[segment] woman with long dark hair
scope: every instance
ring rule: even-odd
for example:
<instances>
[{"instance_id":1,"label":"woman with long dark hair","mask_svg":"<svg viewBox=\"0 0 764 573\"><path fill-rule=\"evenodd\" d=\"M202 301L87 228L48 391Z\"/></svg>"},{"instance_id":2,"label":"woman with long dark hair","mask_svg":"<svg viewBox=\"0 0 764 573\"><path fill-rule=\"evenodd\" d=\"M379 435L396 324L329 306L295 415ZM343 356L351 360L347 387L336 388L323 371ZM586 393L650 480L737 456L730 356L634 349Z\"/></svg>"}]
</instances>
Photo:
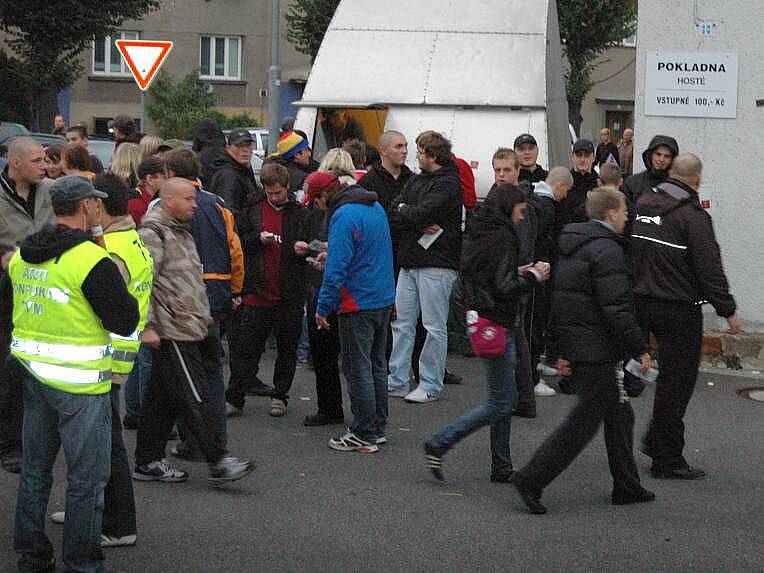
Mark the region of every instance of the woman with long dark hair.
<instances>
[{"instance_id":1,"label":"woman with long dark hair","mask_svg":"<svg viewBox=\"0 0 764 573\"><path fill-rule=\"evenodd\" d=\"M503 352L483 358L488 390L487 401L465 414L438 434L432 436L424 443L427 465L437 479L443 480L442 459L446 452L462 439L476 430L490 423L492 460L491 482L507 482L513 471L510 453L510 431L513 406L517 399L515 341L513 329L517 316L520 295L549 277L549 268L546 262L518 269L519 242L514 227L523 218L526 205L526 195L514 186L506 184L497 187L489 193L485 205L471 220L462 253L461 270L467 308L489 321L500 339L502 333L505 340Z\"/></svg>"}]
</instances>

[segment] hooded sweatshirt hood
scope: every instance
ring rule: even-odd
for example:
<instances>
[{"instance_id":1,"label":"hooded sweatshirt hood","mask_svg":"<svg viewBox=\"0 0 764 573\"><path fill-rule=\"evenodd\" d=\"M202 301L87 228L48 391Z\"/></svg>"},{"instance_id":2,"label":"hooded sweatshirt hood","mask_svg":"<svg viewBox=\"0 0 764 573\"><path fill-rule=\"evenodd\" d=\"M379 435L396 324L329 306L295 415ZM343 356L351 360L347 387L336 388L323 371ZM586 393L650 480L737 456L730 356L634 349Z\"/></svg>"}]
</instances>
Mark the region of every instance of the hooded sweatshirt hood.
<instances>
[{"instance_id":1,"label":"hooded sweatshirt hood","mask_svg":"<svg viewBox=\"0 0 764 573\"><path fill-rule=\"evenodd\" d=\"M226 145L226 139L221 129L215 120L208 118L200 120L194 135L192 150L197 153L211 147L220 147Z\"/></svg>"},{"instance_id":2,"label":"hooded sweatshirt hood","mask_svg":"<svg viewBox=\"0 0 764 573\"><path fill-rule=\"evenodd\" d=\"M647 149L642 154L643 161L648 171L653 172L651 160L652 153L660 146L665 146L672 150L672 159L678 155L679 149L676 139L672 137L663 135L657 135L652 138ZM659 172L665 174L668 170Z\"/></svg>"},{"instance_id":3,"label":"hooded sweatshirt hood","mask_svg":"<svg viewBox=\"0 0 764 573\"><path fill-rule=\"evenodd\" d=\"M35 234L27 236L20 245L20 253L23 260L33 264L40 264L60 256L65 252L83 242L92 240L92 235L88 232L62 225L48 225Z\"/></svg>"},{"instance_id":4,"label":"hooded sweatshirt hood","mask_svg":"<svg viewBox=\"0 0 764 573\"><path fill-rule=\"evenodd\" d=\"M327 221L330 221L335 211L344 205L353 203L372 206L378 201L378 197L375 192L369 191L358 185L355 184L338 191L334 193L327 203Z\"/></svg>"},{"instance_id":5,"label":"hooded sweatshirt hood","mask_svg":"<svg viewBox=\"0 0 764 573\"><path fill-rule=\"evenodd\" d=\"M584 246L593 241L600 239L610 239L622 244L623 240L620 236L615 233L596 221L588 221L583 223L575 223L567 225L563 230L559 239L559 253L564 256L571 256Z\"/></svg>"}]
</instances>

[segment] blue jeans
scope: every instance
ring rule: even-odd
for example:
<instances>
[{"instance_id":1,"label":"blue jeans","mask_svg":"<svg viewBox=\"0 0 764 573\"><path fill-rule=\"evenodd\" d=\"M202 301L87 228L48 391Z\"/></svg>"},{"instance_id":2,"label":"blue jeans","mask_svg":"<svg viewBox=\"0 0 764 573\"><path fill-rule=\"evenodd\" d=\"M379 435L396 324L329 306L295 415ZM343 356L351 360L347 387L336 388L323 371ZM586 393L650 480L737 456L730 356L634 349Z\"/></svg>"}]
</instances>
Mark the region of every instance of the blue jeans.
<instances>
[{"instance_id":1,"label":"blue jeans","mask_svg":"<svg viewBox=\"0 0 764 573\"><path fill-rule=\"evenodd\" d=\"M19 556L19 571L45 571L54 554L52 545L45 532L45 519L53 477L52 470L59 448L63 445L67 466L67 482L66 513L63 537L63 561L67 569L87 573L100 573L104 571L104 558L100 544L104 503L104 490L110 475L111 423L111 402L109 393L95 396L70 394L45 385L28 374L24 374L24 391L23 454L15 520L14 547Z\"/></svg>"},{"instance_id":2,"label":"blue jeans","mask_svg":"<svg viewBox=\"0 0 764 573\"><path fill-rule=\"evenodd\" d=\"M511 329L505 329L506 344L504 353L500 356L483 359L488 390L487 401L464 415L447 427L439 434L431 437L428 442L437 448L447 451L466 436L486 425L491 424L492 475L506 475L513 470L510 453L510 435L512 410L517 398L517 387L515 377L516 360L514 335Z\"/></svg>"},{"instance_id":3,"label":"blue jeans","mask_svg":"<svg viewBox=\"0 0 764 573\"><path fill-rule=\"evenodd\" d=\"M412 354L414 346L418 316L421 310L423 326L428 333L419 359L420 388L429 393L438 394L443 390L443 377L445 372L448 338L447 325L451 292L458 273L454 270L443 268L400 269L396 290L396 320L392 322L393 346L389 364L390 371L388 385L391 390L402 390L408 388L410 377Z\"/></svg>"},{"instance_id":4,"label":"blue jeans","mask_svg":"<svg viewBox=\"0 0 764 573\"><path fill-rule=\"evenodd\" d=\"M349 429L363 440L372 441L376 438L384 435L388 416L387 372L386 351L387 331L391 309L386 308L339 314L338 319L343 371L347 384L353 418Z\"/></svg>"},{"instance_id":5,"label":"blue jeans","mask_svg":"<svg viewBox=\"0 0 764 573\"><path fill-rule=\"evenodd\" d=\"M141 345L132 370L128 376L125 386L125 405L126 417L137 419L140 412L142 402L151 374L152 355L149 347Z\"/></svg>"},{"instance_id":6,"label":"blue jeans","mask_svg":"<svg viewBox=\"0 0 764 573\"><path fill-rule=\"evenodd\" d=\"M298 342L297 355L298 362L307 362L310 358L310 344L308 334L308 316L306 312L303 317L301 334Z\"/></svg>"}]
</instances>

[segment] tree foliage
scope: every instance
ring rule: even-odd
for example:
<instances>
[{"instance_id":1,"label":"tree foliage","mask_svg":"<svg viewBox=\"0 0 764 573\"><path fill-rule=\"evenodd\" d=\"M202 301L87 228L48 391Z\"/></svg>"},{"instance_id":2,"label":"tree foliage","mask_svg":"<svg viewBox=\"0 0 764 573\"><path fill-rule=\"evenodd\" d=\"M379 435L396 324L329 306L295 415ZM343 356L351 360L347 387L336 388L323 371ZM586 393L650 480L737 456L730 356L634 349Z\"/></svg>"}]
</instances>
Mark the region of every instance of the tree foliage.
<instances>
[{"instance_id":1,"label":"tree foliage","mask_svg":"<svg viewBox=\"0 0 764 573\"><path fill-rule=\"evenodd\" d=\"M200 80L197 71L190 73L175 85L169 73L161 70L150 87L151 98L147 105L148 114L158 129L159 135L165 138L191 139L200 120L204 118L211 118L216 120L222 129L229 129L235 127L250 127L259 125L258 120L244 113L229 117L214 108L218 100L216 95L208 90L208 86Z\"/></svg>"},{"instance_id":2,"label":"tree foliage","mask_svg":"<svg viewBox=\"0 0 764 573\"><path fill-rule=\"evenodd\" d=\"M299 52L306 54L314 61L323 38L340 0L292 0L285 16L288 24L287 37Z\"/></svg>"},{"instance_id":3,"label":"tree foliage","mask_svg":"<svg viewBox=\"0 0 764 573\"><path fill-rule=\"evenodd\" d=\"M7 44L15 56L23 65L26 71L25 85L21 86L30 90L33 111L42 128L48 128L54 117L41 117L44 97L55 99L55 93L73 83L83 71L79 56L81 52L90 46L93 38L109 35L127 19L140 19L148 12L160 7L160 0L57 0L54 4L48 0L10 0L0 2L0 29L8 33L9 37Z\"/></svg>"},{"instance_id":4,"label":"tree foliage","mask_svg":"<svg viewBox=\"0 0 764 573\"><path fill-rule=\"evenodd\" d=\"M608 48L616 45L626 38L634 34L636 30L637 6L636 0L589 0L585 2L578 0L557 0L558 15L563 51L567 58L569 67L566 76L566 93L569 106L569 120L578 133L581 122L580 110L583 101L593 86L592 73L598 56Z\"/></svg>"}]
</instances>

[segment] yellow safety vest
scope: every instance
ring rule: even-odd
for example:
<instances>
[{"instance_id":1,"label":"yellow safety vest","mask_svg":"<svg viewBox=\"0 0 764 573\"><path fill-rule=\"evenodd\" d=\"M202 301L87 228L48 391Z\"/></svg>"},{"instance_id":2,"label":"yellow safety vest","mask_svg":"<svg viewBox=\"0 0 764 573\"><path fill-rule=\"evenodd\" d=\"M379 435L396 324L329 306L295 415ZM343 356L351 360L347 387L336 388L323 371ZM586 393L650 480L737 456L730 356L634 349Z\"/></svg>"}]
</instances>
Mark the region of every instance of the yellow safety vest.
<instances>
[{"instance_id":1,"label":"yellow safety vest","mask_svg":"<svg viewBox=\"0 0 764 573\"><path fill-rule=\"evenodd\" d=\"M110 337L82 292L82 284L90 272L101 260L110 258L107 251L90 241L84 241L55 258L36 265L25 261L17 250L9 265L8 273L13 285L13 332L10 350L37 380L45 384L67 393L97 395L109 392L111 387L112 363Z\"/></svg>"},{"instance_id":2,"label":"yellow safety vest","mask_svg":"<svg viewBox=\"0 0 764 573\"><path fill-rule=\"evenodd\" d=\"M112 366L113 372L121 374L130 374L140 346L140 336L144 328L148 312L153 280L153 260L148 250L135 229L128 230L106 233L104 237L107 249L110 253L120 257L127 267L130 278L127 287L128 291L138 301L140 319L135 331L130 335L126 337L111 333L113 349L112 360Z\"/></svg>"}]
</instances>

